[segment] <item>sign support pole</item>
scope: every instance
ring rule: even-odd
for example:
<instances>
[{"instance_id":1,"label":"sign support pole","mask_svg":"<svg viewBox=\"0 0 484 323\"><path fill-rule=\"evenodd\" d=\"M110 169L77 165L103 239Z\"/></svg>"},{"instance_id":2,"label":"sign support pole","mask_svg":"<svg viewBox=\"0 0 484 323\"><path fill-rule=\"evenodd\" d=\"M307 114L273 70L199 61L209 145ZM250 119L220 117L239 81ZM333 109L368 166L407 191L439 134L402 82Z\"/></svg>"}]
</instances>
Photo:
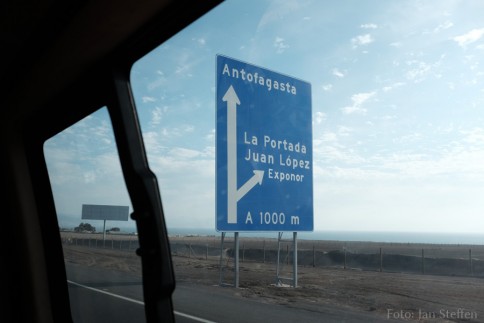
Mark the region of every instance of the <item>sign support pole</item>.
<instances>
[{"instance_id":1,"label":"sign support pole","mask_svg":"<svg viewBox=\"0 0 484 323\"><path fill-rule=\"evenodd\" d=\"M293 232L293 287L296 288L297 288L298 278L298 266L297 261L298 263L297 254L297 232Z\"/></svg>"},{"instance_id":2,"label":"sign support pole","mask_svg":"<svg viewBox=\"0 0 484 323\"><path fill-rule=\"evenodd\" d=\"M221 245L219 265L219 275L220 273L219 281L219 285L222 286L223 282L223 250L225 234L227 233L223 232L221 234Z\"/></svg>"},{"instance_id":3,"label":"sign support pole","mask_svg":"<svg viewBox=\"0 0 484 323\"><path fill-rule=\"evenodd\" d=\"M239 232L235 232L234 235L234 240L235 248L234 246L235 252L235 280L234 284L235 288L239 288Z\"/></svg>"},{"instance_id":4,"label":"sign support pole","mask_svg":"<svg viewBox=\"0 0 484 323\"><path fill-rule=\"evenodd\" d=\"M283 233L284 232L278 232L278 244L277 259L276 276L276 284L279 284L280 282L280 277L279 279L280 271L280 249L281 241Z\"/></svg>"},{"instance_id":5,"label":"sign support pole","mask_svg":"<svg viewBox=\"0 0 484 323\"><path fill-rule=\"evenodd\" d=\"M106 219L104 219L103 228L103 248L105 247L106 231Z\"/></svg>"}]
</instances>

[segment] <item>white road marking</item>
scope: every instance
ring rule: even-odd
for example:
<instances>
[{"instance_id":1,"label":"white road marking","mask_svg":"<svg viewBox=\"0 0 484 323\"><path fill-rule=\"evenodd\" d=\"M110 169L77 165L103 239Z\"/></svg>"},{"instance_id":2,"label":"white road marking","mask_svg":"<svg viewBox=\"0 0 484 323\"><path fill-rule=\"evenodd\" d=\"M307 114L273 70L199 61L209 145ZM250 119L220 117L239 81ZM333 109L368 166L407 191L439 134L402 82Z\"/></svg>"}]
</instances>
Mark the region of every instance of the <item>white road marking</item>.
<instances>
[{"instance_id":1,"label":"white road marking","mask_svg":"<svg viewBox=\"0 0 484 323\"><path fill-rule=\"evenodd\" d=\"M144 302L116 294L95 288L91 287L81 284L68 280L67 281L68 283L76 286L104 294L137 304L142 305L144 306ZM176 311L174 311L174 314L180 316L199 322L204 323L215 323L215 322L194 316L184 313Z\"/></svg>"}]
</instances>

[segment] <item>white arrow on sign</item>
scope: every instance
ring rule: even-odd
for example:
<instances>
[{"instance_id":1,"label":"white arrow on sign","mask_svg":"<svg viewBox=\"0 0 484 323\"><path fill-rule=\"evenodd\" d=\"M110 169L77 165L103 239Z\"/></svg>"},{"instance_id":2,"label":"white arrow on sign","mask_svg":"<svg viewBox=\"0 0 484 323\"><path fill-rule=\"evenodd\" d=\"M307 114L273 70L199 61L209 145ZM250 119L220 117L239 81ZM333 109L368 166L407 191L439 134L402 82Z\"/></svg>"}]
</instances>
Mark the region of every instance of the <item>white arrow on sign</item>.
<instances>
[{"instance_id":1,"label":"white arrow on sign","mask_svg":"<svg viewBox=\"0 0 484 323\"><path fill-rule=\"evenodd\" d=\"M231 85L221 100L227 103L227 175L228 182L227 184L228 206L228 212L227 219L228 223L235 224L237 223L237 202L244 196L254 187L258 184L261 185L264 174L264 171L254 170L254 176L249 179L240 189L237 189L237 115L236 111L237 105L241 104L239 99L232 85Z\"/></svg>"},{"instance_id":2,"label":"white arrow on sign","mask_svg":"<svg viewBox=\"0 0 484 323\"><path fill-rule=\"evenodd\" d=\"M240 101L234 89L231 85L223 97L222 100L227 103L227 157L228 199L228 223L237 223L237 202L236 198L237 186L237 120L236 109L237 105L240 105Z\"/></svg>"},{"instance_id":3,"label":"white arrow on sign","mask_svg":"<svg viewBox=\"0 0 484 323\"><path fill-rule=\"evenodd\" d=\"M262 183L263 178L264 174L264 171L256 170L254 170L254 176L249 179L237 192L237 201L238 201L249 192L252 188L258 184L261 185Z\"/></svg>"}]
</instances>

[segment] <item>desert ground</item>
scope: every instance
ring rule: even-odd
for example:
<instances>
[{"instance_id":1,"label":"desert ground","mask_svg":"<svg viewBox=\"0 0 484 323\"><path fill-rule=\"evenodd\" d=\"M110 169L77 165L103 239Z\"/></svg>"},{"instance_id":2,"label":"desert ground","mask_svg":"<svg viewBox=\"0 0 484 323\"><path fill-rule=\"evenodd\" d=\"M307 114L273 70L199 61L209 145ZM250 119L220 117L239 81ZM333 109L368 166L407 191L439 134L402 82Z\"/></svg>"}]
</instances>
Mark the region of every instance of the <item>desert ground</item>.
<instances>
[{"instance_id":1,"label":"desert ground","mask_svg":"<svg viewBox=\"0 0 484 323\"><path fill-rule=\"evenodd\" d=\"M239 247L239 287L236 291L240 296L260 301L317 311L322 303L346 308L350 311L363 311L372 312L384 318L426 322L484 322L484 271L480 263L484 256L484 246L391 244L360 242L316 241L298 241L297 288L292 287L292 281L276 279L277 239L240 238ZM176 281L202 285L230 286L234 281L233 239L228 238L222 247L219 237L170 237ZM99 266L113 270L126 271L140 275L141 271L139 258L135 253L136 241L129 242L121 236L110 237L101 245L98 241L86 243L85 236L77 237L73 234L63 234L65 261L88 266ZM292 241L283 241L280 250L280 277L292 277Z\"/></svg>"}]
</instances>

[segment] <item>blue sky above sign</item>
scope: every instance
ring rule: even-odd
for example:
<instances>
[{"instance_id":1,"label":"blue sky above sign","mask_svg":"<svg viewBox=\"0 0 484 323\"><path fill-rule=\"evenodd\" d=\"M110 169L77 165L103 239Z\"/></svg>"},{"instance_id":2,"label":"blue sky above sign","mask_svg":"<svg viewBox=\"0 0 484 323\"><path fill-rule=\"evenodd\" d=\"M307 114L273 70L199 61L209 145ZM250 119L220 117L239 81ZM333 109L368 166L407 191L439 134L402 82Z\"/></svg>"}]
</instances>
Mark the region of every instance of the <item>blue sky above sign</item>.
<instances>
[{"instance_id":1,"label":"blue sky above sign","mask_svg":"<svg viewBox=\"0 0 484 323\"><path fill-rule=\"evenodd\" d=\"M217 129L216 160L216 230L221 231L313 231L313 174L311 85L307 82L224 56L217 54L216 123Z\"/></svg>"}]
</instances>

